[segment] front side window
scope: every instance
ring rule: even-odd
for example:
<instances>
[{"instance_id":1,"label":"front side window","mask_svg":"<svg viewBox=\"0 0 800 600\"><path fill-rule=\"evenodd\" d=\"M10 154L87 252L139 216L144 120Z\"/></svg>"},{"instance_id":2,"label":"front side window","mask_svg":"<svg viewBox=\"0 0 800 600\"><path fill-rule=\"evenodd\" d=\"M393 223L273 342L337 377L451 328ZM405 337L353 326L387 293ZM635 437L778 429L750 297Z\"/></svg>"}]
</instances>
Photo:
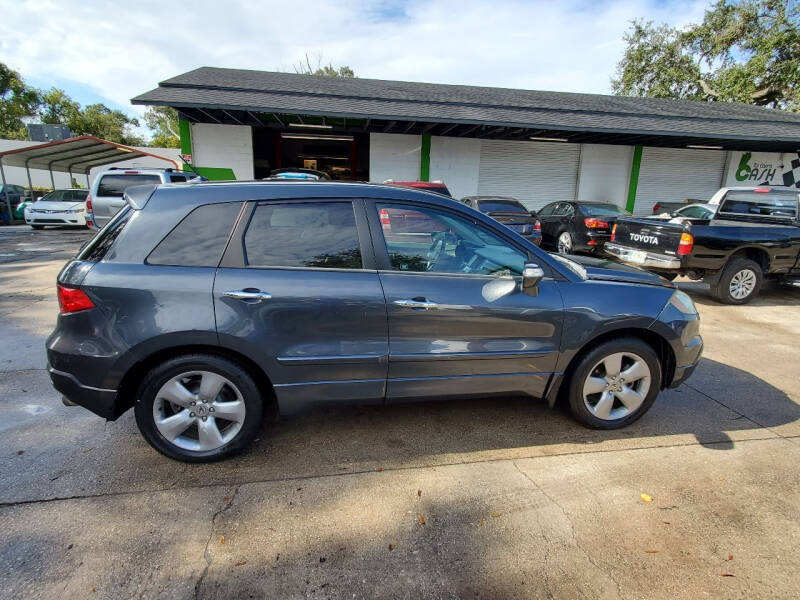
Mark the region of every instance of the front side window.
<instances>
[{"instance_id":1,"label":"front side window","mask_svg":"<svg viewBox=\"0 0 800 600\"><path fill-rule=\"evenodd\" d=\"M295 202L258 204L255 209L244 236L245 264L252 267L290 267L359 269L363 267L353 205L349 202Z\"/></svg>"},{"instance_id":2,"label":"front side window","mask_svg":"<svg viewBox=\"0 0 800 600\"><path fill-rule=\"evenodd\" d=\"M229 202L199 206L186 216L156 247L147 258L147 264L202 267L216 267L219 263L237 216L241 208L241 202Z\"/></svg>"},{"instance_id":3,"label":"front side window","mask_svg":"<svg viewBox=\"0 0 800 600\"><path fill-rule=\"evenodd\" d=\"M527 256L507 243L503 238L469 219L450 212L428 207L416 207L378 203L377 208L392 270L400 271L487 275L506 273L521 275Z\"/></svg>"}]
</instances>

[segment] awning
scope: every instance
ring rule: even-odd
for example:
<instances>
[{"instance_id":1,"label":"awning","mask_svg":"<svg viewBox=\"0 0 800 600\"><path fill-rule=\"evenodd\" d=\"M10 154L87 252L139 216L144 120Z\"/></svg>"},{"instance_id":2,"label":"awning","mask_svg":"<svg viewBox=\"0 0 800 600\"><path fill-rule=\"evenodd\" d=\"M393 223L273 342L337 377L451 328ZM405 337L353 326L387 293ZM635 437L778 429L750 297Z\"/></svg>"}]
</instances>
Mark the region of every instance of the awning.
<instances>
[{"instance_id":1,"label":"awning","mask_svg":"<svg viewBox=\"0 0 800 600\"><path fill-rule=\"evenodd\" d=\"M85 135L66 139L0 152L0 166L10 166L80 174L87 174L94 167L146 156L154 157L169 162L173 168L180 168L175 160L109 141L92 136Z\"/></svg>"}]
</instances>

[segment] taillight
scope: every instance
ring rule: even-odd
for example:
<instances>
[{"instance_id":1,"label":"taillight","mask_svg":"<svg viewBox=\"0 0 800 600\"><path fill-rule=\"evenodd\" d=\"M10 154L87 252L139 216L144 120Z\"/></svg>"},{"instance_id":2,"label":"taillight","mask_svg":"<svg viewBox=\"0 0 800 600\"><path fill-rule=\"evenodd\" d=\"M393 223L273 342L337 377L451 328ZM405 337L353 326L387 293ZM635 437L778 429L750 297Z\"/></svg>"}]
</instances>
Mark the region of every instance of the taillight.
<instances>
[{"instance_id":1,"label":"taillight","mask_svg":"<svg viewBox=\"0 0 800 600\"><path fill-rule=\"evenodd\" d=\"M86 208L87 212L92 212L92 202L91 197L89 194L87 197L86 204Z\"/></svg>"},{"instance_id":2,"label":"taillight","mask_svg":"<svg viewBox=\"0 0 800 600\"><path fill-rule=\"evenodd\" d=\"M656 203L653 207L653 213L656 214L660 211L660 204Z\"/></svg>"},{"instance_id":3,"label":"taillight","mask_svg":"<svg viewBox=\"0 0 800 600\"><path fill-rule=\"evenodd\" d=\"M389 226L390 224L390 220L388 211L385 209L380 209L379 214L380 222L382 226Z\"/></svg>"},{"instance_id":4,"label":"taillight","mask_svg":"<svg viewBox=\"0 0 800 600\"><path fill-rule=\"evenodd\" d=\"M78 311L90 309L96 307L86 293L80 289L67 287L57 284L57 293L61 313L73 313Z\"/></svg>"},{"instance_id":5,"label":"taillight","mask_svg":"<svg viewBox=\"0 0 800 600\"><path fill-rule=\"evenodd\" d=\"M541 222L538 220L536 220L534 226L534 231L541 231Z\"/></svg>"},{"instance_id":6,"label":"taillight","mask_svg":"<svg viewBox=\"0 0 800 600\"><path fill-rule=\"evenodd\" d=\"M687 255L691 253L693 246L694 241L692 235L688 233L682 233L681 236L677 252L678 255Z\"/></svg>"},{"instance_id":7,"label":"taillight","mask_svg":"<svg viewBox=\"0 0 800 600\"><path fill-rule=\"evenodd\" d=\"M615 237L617 226L617 224L614 224L611 234L610 241L615 241Z\"/></svg>"},{"instance_id":8,"label":"taillight","mask_svg":"<svg viewBox=\"0 0 800 600\"><path fill-rule=\"evenodd\" d=\"M771 192L771 189L769 188L758 188L754 190L754 193L767 193Z\"/></svg>"},{"instance_id":9,"label":"taillight","mask_svg":"<svg viewBox=\"0 0 800 600\"><path fill-rule=\"evenodd\" d=\"M584 223L587 228L608 228L609 224L606 222L593 217L583 219Z\"/></svg>"}]
</instances>

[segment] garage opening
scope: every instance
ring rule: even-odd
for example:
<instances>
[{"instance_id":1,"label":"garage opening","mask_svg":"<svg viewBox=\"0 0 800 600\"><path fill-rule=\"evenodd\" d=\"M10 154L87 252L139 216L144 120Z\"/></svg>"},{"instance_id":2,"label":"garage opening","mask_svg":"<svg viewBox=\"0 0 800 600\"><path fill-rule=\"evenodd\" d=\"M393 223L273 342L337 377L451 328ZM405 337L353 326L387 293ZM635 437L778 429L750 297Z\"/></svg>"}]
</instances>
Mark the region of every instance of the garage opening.
<instances>
[{"instance_id":1,"label":"garage opening","mask_svg":"<svg viewBox=\"0 0 800 600\"><path fill-rule=\"evenodd\" d=\"M265 127L253 129L254 177L258 179L268 177L273 169L292 167L314 169L324 172L333 180L367 181L369 177L369 135L365 133L345 133L304 131L299 126L297 131L283 131Z\"/></svg>"}]
</instances>

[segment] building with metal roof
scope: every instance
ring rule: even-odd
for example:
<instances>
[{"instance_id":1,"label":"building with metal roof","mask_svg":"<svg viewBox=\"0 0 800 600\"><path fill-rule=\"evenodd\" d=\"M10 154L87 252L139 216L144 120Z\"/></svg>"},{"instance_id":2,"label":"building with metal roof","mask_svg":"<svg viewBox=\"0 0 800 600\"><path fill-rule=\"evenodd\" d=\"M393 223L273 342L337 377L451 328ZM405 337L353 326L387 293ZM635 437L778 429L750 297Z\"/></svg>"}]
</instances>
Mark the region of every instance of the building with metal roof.
<instances>
[{"instance_id":1,"label":"building with metal roof","mask_svg":"<svg viewBox=\"0 0 800 600\"><path fill-rule=\"evenodd\" d=\"M342 78L203 67L159 83L158 87L131 100L135 104L176 107L181 117L182 150L198 167L228 167L240 178L264 177L274 168L292 166L324 169L335 178L378 180L443 179L456 196L486 194L515 196L533 209L555 200L607 200L644 214L657 201L703 199L724 184L781 183L800 149L800 115L735 103L688 101L351 78Z\"/></svg>"}]
</instances>

